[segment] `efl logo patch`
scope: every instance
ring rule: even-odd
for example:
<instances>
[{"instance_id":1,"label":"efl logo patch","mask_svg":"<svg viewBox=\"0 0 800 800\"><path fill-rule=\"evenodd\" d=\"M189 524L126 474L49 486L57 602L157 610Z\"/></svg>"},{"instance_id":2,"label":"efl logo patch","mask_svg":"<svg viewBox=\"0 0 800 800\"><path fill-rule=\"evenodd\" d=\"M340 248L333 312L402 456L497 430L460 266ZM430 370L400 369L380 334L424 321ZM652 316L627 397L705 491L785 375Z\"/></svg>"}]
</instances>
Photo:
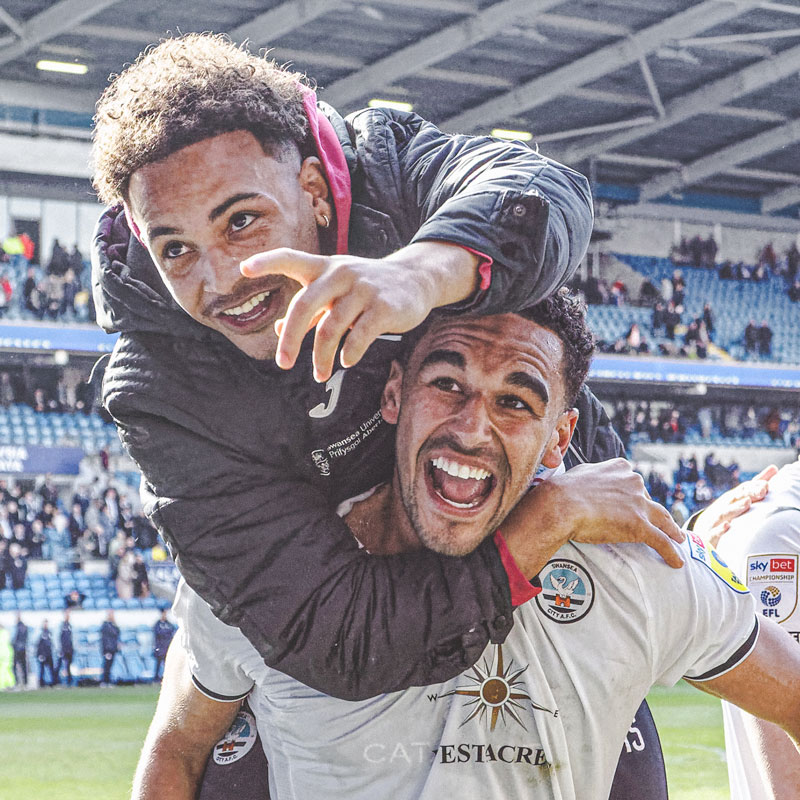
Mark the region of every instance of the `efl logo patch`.
<instances>
[{"instance_id":1,"label":"efl logo patch","mask_svg":"<svg viewBox=\"0 0 800 800\"><path fill-rule=\"evenodd\" d=\"M700 537L693 533L688 533L688 541L691 557L704 564L721 580L733 590L742 594L748 593L748 588L722 559L717 552L708 546Z\"/></svg>"},{"instance_id":2,"label":"efl logo patch","mask_svg":"<svg viewBox=\"0 0 800 800\"><path fill-rule=\"evenodd\" d=\"M747 556L748 584L756 599L762 615L781 623L785 622L793 615L798 603L798 564L800 557L796 554L759 554Z\"/></svg>"},{"instance_id":3,"label":"efl logo patch","mask_svg":"<svg viewBox=\"0 0 800 800\"><path fill-rule=\"evenodd\" d=\"M257 738L257 730L254 717L248 711L240 710L225 737L216 744L213 749L213 759L216 764L225 765L235 762L244 757L252 748Z\"/></svg>"},{"instance_id":4,"label":"efl logo patch","mask_svg":"<svg viewBox=\"0 0 800 800\"><path fill-rule=\"evenodd\" d=\"M592 579L584 567L574 561L563 559L557 559L549 562L541 572L539 576L543 590L534 598L540 610L554 621L565 624L575 622L587 615L591 608L594 597L594 589Z\"/></svg>"}]
</instances>

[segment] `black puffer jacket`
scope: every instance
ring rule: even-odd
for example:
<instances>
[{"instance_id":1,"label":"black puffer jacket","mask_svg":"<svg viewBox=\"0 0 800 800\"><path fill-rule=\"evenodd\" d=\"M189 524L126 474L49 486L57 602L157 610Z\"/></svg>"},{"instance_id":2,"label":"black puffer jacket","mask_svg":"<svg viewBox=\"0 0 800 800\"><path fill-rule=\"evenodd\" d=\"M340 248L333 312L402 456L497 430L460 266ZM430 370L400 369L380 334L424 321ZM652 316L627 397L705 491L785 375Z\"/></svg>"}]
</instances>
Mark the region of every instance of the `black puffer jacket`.
<instances>
[{"instance_id":1,"label":"black puffer jacket","mask_svg":"<svg viewBox=\"0 0 800 800\"><path fill-rule=\"evenodd\" d=\"M474 664L489 641L502 642L513 624L508 580L493 542L487 540L474 554L458 560L426 551L391 557L369 557L359 551L346 527L331 510L336 503L388 478L393 457L391 432L379 417L379 397L398 343L392 336L377 342L363 362L320 386L311 380L310 348L306 345L296 368L286 374L269 362L253 362L217 333L194 322L175 305L145 251L130 234L119 209L100 218L92 267L95 299L102 326L122 333L104 377L103 397L127 449L142 470L146 511L167 541L186 580L225 622L240 627L269 664L322 691L348 700L446 680ZM592 220L590 195L583 177L520 146L444 134L415 115L376 110L360 112L345 120L326 108L344 149L352 179L351 252L380 258L412 240L444 240L468 246L493 258L491 287L473 300L482 311L513 310L542 299L571 275L587 247Z\"/></svg>"}]
</instances>

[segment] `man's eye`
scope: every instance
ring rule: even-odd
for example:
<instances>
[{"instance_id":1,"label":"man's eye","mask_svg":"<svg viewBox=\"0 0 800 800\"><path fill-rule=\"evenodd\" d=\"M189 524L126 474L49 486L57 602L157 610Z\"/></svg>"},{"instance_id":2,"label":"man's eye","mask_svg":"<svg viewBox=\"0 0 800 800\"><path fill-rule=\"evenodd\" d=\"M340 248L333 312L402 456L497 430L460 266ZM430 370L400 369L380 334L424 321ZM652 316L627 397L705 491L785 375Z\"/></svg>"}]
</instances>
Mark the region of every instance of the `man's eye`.
<instances>
[{"instance_id":1,"label":"man's eye","mask_svg":"<svg viewBox=\"0 0 800 800\"><path fill-rule=\"evenodd\" d=\"M432 386L444 392L460 392L460 387L454 379L445 377L435 378L431 383Z\"/></svg>"},{"instance_id":2,"label":"man's eye","mask_svg":"<svg viewBox=\"0 0 800 800\"><path fill-rule=\"evenodd\" d=\"M162 251L163 257L166 259L175 259L183 255L188 251L188 247L183 243L175 241L171 241L165 245Z\"/></svg>"},{"instance_id":3,"label":"man's eye","mask_svg":"<svg viewBox=\"0 0 800 800\"><path fill-rule=\"evenodd\" d=\"M506 409L515 410L522 410L529 411L531 410L530 406L518 397L511 395L501 396L499 400L500 406Z\"/></svg>"},{"instance_id":4,"label":"man's eye","mask_svg":"<svg viewBox=\"0 0 800 800\"><path fill-rule=\"evenodd\" d=\"M257 215L249 212L239 212L230 217L230 229L235 232L242 230L252 223Z\"/></svg>"}]
</instances>

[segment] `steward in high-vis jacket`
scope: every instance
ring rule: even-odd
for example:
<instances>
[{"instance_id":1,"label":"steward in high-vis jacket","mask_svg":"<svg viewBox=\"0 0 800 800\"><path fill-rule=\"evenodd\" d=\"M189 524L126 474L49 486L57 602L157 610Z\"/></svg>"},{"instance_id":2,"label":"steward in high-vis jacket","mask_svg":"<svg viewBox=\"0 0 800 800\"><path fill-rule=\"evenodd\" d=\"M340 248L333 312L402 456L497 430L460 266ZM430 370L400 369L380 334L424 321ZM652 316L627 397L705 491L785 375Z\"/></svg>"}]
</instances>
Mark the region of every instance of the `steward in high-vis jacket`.
<instances>
[{"instance_id":1,"label":"steward in high-vis jacket","mask_svg":"<svg viewBox=\"0 0 800 800\"><path fill-rule=\"evenodd\" d=\"M104 376L103 402L116 421L124 445L142 471L146 512L167 542L185 579L224 621L240 628L270 665L322 691L347 700L449 679L472 665L490 641L502 642L512 626L514 599L506 562L490 537L470 556L454 559L425 550L400 556L367 557L333 510L337 503L389 478L393 459L392 433L380 417L379 401L391 361L401 346L398 335L381 337L359 363L319 385L311 379L311 341L306 340L294 369L282 372L273 361L250 358L216 330L198 323L178 306L144 246L128 209L116 205L101 216L93 256L93 284L98 321L107 331L121 334ZM450 242L480 255L480 289L461 307L488 313L519 309L543 298L570 278L587 248L592 222L591 198L585 178L519 144L443 133L415 114L370 108L344 118L306 93L304 101L310 140L324 167L336 212L335 250L378 259L411 242ZM596 400L583 396L588 425L588 445L615 455L616 440ZM248 127L231 121L206 136ZM142 81L138 86L143 97L153 88ZM185 58L176 68L192 69Z\"/></svg>"}]
</instances>

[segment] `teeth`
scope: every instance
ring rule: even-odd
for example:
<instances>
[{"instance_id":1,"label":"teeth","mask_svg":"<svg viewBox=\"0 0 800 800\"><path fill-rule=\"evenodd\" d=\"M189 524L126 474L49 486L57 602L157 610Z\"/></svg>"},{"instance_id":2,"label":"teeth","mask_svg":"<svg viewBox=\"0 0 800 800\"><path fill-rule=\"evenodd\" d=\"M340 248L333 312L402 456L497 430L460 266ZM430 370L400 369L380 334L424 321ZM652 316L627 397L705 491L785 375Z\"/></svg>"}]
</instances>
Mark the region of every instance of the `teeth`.
<instances>
[{"instance_id":1,"label":"teeth","mask_svg":"<svg viewBox=\"0 0 800 800\"><path fill-rule=\"evenodd\" d=\"M454 477L462 479L486 480L492 473L482 468L469 466L450 461L443 457L438 457L431 462L434 467L441 470Z\"/></svg>"},{"instance_id":2,"label":"teeth","mask_svg":"<svg viewBox=\"0 0 800 800\"><path fill-rule=\"evenodd\" d=\"M224 311L222 313L229 316L239 316L247 313L251 311L259 304L269 297L272 292L270 291L265 291L251 298L241 305Z\"/></svg>"}]
</instances>

